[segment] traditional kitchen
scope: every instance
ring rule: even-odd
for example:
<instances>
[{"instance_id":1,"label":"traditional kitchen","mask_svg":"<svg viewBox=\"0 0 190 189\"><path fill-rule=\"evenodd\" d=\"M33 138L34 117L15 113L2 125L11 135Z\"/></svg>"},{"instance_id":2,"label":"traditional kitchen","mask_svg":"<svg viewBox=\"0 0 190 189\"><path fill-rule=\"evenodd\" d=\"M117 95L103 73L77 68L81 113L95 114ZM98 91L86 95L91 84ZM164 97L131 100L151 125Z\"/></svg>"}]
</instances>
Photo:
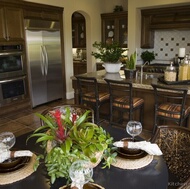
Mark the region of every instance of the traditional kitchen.
<instances>
[{"instance_id":1,"label":"traditional kitchen","mask_svg":"<svg viewBox=\"0 0 190 189\"><path fill-rule=\"evenodd\" d=\"M162 0L158 1L146 0L83 0L78 1L72 0L0 0L0 188L7 189L20 189L25 188L48 189L81 188L113 189L117 188L142 189L189 189L190 183L190 118L190 0ZM71 170L75 163L81 163L88 162L88 167L81 171ZM5 167L3 163L7 163L9 167ZM16 166L11 164L16 160Z\"/></svg>"}]
</instances>

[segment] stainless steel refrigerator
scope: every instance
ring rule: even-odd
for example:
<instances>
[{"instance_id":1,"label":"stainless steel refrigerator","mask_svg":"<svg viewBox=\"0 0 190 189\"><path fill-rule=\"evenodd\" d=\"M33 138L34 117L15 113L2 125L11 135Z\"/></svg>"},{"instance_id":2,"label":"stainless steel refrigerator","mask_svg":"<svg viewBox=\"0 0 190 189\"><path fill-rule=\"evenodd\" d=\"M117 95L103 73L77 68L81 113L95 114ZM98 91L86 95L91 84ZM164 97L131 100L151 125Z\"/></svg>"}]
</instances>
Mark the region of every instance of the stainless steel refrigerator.
<instances>
[{"instance_id":1,"label":"stainless steel refrigerator","mask_svg":"<svg viewBox=\"0 0 190 189\"><path fill-rule=\"evenodd\" d=\"M57 22L40 20L36 20L26 19L25 22L26 44L27 48L28 70L29 76L30 90L30 94L32 101L32 107L52 101L63 97L63 83L62 70L61 49L61 45L59 23Z\"/></svg>"}]
</instances>

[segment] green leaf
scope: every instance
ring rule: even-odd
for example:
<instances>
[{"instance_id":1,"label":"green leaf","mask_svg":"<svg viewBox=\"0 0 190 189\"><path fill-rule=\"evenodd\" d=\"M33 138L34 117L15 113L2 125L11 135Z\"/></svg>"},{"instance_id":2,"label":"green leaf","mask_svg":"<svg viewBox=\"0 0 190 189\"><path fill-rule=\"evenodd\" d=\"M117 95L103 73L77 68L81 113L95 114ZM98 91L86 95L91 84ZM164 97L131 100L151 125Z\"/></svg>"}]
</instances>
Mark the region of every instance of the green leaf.
<instances>
[{"instance_id":1,"label":"green leaf","mask_svg":"<svg viewBox=\"0 0 190 189\"><path fill-rule=\"evenodd\" d=\"M53 140L54 138L54 136L50 136L46 134L45 135L37 139L36 143L38 143L44 141Z\"/></svg>"}]
</instances>

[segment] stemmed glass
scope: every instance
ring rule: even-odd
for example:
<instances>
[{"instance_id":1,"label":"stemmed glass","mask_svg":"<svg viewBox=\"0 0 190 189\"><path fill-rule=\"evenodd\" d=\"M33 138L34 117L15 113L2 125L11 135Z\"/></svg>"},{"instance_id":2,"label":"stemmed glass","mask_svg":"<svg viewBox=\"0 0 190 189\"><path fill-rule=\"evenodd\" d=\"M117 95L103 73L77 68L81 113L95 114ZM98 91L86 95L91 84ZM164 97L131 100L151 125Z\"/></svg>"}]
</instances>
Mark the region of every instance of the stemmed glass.
<instances>
[{"instance_id":1,"label":"stemmed glass","mask_svg":"<svg viewBox=\"0 0 190 189\"><path fill-rule=\"evenodd\" d=\"M10 150L14 145L16 141L15 136L12 132L2 132L4 133L0 133L0 150L4 151L6 150Z\"/></svg>"},{"instance_id":2,"label":"stemmed glass","mask_svg":"<svg viewBox=\"0 0 190 189\"><path fill-rule=\"evenodd\" d=\"M134 143L135 136L139 135L142 131L142 124L140 122L136 121L129 121L126 126L126 130L128 134L132 136L132 140Z\"/></svg>"},{"instance_id":3,"label":"stemmed glass","mask_svg":"<svg viewBox=\"0 0 190 189\"><path fill-rule=\"evenodd\" d=\"M92 180L93 170L94 169L90 166L90 162L85 160L78 160L73 163L72 164L69 170L69 174L71 179L73 183L71 184L73 184L79 189L83 189L83 185L88 182Z\"/></svg>"}]
</instances>

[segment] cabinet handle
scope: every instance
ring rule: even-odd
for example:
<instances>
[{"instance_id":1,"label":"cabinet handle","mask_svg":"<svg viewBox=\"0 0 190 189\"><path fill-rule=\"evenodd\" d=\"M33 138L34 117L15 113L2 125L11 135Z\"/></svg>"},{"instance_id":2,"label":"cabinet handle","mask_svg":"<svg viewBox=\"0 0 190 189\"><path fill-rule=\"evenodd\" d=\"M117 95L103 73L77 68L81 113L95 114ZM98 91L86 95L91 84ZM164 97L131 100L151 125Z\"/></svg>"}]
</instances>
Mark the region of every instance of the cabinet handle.
<instances>
[{"instance_id":1,"label":"cabinet handle","mask_svg":"<svg viewBox=\"0 0 190 189\"><path fill-rule=\"evenodd\" d=\"M10 40L10 36L7 36L6 39L8 42Z\"/></svg>"}]
</instances>

